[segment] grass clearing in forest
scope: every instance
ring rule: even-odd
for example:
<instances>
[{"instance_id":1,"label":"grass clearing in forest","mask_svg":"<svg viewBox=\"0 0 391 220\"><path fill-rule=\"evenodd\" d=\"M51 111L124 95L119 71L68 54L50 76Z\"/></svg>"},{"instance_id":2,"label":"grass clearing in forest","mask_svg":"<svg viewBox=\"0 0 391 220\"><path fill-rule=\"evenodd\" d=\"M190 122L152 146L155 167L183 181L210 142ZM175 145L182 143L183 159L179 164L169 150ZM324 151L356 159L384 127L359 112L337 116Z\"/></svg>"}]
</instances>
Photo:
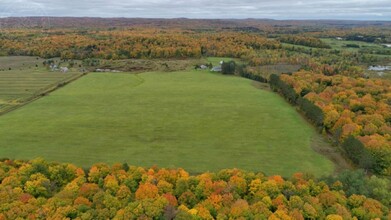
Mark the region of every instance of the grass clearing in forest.
<instances>
[{"instance_id":1,"label":"grass clearing in forest","mask_svg":"<svg viewBox=\"0 0 391 220\"><path fill-rule=\"evenodd\" d=\"M91 73L43 98L0 117L0 156L19 159L30 159L38 157L61 162L69 162L86 167L98 162L126 162L131 165L148 167L154 165L168 168L181 167L193 173L231 168L237 168L253 171L262 171L270 175L277 174L288 176L295 172L309 172L318 176L332 173L334 168L332 162L311 149L311 140L316 131L282 98L278 94L255 88L250 80L238 77L211 74L207 71L184 71L169 73L153 72L138 74L116 73Z\"/></svg>"},{"instance_id":2,"label":"grass clearing in forest","mask_svg":"<svg viewBox=\"0 0 391 220\"><path fill-rule=\"evenodd\" d=\"M342 40L333 39L329 38L322 38L322 41L328 44L333 48L331 49L336 49L340 50L345 49L343 50L357 51L361 48L378 49L387 49L382 46L382 45L360 41ZM348 45L355 45L359 46L359 48L351 47Z\"/></svg>"}]
</instances>

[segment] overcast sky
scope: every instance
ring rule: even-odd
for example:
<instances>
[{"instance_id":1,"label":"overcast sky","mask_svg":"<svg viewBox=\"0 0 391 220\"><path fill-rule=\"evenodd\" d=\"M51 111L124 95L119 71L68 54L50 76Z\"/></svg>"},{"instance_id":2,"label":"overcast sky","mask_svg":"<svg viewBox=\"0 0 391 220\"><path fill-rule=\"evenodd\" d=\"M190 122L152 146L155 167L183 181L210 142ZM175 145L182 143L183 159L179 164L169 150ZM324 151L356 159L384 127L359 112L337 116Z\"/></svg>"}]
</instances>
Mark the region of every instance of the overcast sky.
<instances>
[{"instance_id":1,"label":"overcast sky","mask_svg":"<svg viewBox=\"0 0 391 220\"><path fill-rule=\"evenodd\" d=\"M157 18L175 18L179 17L196 18L260 18L283 19L343 19L366 20L391 20L391 0L0 0L0 17L31 16L69 16L82 17L86 16L91 17L134 17Z\"/></svg>"}]
</instances>

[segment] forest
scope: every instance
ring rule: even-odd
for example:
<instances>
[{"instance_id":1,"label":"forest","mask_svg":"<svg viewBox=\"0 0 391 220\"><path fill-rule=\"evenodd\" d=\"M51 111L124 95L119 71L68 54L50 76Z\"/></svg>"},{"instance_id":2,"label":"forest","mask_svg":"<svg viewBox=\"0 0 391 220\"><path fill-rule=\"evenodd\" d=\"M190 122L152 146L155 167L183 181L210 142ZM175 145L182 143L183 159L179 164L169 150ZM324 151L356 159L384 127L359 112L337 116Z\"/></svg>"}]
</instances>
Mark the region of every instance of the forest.
<instances>
[{"instance_id":1,"label":"forest","mask_svg":"<svg viewBox=\"0 0 391 220\"><path fill-rule=\"evenodd\" d=\"M373 177L369 178L361 171L343 173L336 177L320 180L298 172L287 180L278 175L266 176L261 173L255 173L238 170L222 170L216 173L205 173L198 175L191 175L183 169L168 169L132 167L127 164L115 164L111 166L102 163L93 165L88 171L70 164L49 163L41 159L29 161L3 160L0 164L0 219L26 218L31 219L126 219L328 219L332 220L343 219L386 219L390 217L389 207L390 203L390 180Z\"/></svg>"},{"instance_id":2,"label":"forest","mask_svg":"<svg viewBox=\"0 0 391 220\"><path fill-rule=\"evenodd\" d=\"M330 76L303 71L290 75L285 74L280 76L274 76L271 82L276 89L280 90L289 101L300 106L301 108L315 124L322 127L325 133L329 133L339 143L349 140L348 136L353 136L359 140L365 148L357 150L345 149L346 153L357 163L366 163L359 166L370 169L379 174L390 175L391 161L391 144L390 140L391 130L390 124L391 112L390 102L391 86L389 81L374 79L366 79L362 78L354 79L342 75ZM300 100L307 100L316 105L301 105ZM363 149L369 149L369 154L363 153ZM348 146L353 145L350 142Z\"/></svg>"}]
</instances>

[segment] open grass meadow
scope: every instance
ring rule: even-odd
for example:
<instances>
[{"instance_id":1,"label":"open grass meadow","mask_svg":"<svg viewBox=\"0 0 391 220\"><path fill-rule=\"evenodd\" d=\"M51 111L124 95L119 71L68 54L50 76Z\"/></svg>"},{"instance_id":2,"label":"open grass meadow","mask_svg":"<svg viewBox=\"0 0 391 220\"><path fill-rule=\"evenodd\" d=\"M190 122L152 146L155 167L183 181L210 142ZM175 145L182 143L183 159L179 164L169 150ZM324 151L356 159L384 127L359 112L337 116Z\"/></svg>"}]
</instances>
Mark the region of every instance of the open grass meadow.
<instances>
[{"instance_id":1,"label":"open grass meadow","mask_svg":"<svg viewBox=\"0 0 391 220\"><path fill-rule=\"evenodd\" d=\"M236 62L237 64L241 64L243 63L240 59L227 57L207 57L206 60L208 63L212 63L212 65L217 66L215 65L220 65L220 63L221 61L228 62L232 60Z\"/></svg>"},{"instance_id":2,"label":"open grass meadow","mask_svg":"<svg viewBox=\"0 0 391 220\"><path fill-rule=\"evenodd\" d=\"M346 50L357 51L361 48L378 49L381 49L388 50L388 48L384 48L383 46L378 44L365 42L359 41L341 40L339 40L331 38L323 38L322 41L328 44L334 49L342 50L342 49ZM356 48L348 47L346 46L350 44L358 45L360 48Z\"/></svg>"},{"instance_id":3,"label":"open grass meadow","mask_svg":"<svg viewBox=\"0 0 391 220\"><path fill-rule=\"evenodd\" d=\"M298 171L310 172L318 176L333 173L334 164L311 149L311 139L315 133L314 129L286 102L277 94L254 87L252 81L243 78L213 74L206 71L184 71L171 73L152 72L140 74L112 73L91 73L43 98L0 117L0 157L23 159L42 157L49 160L74 163L86 167L98 162L126 162L131 165L143 166L182 167L191 172L215 171L227 168L237 168L287 176Z\"/></svg>"},{"instance_id":4,"label":"open grass meadow","mask_svg":"<svg viewBox=\"0 0 391 220\"><path fill-rule=\"evenodd\" d=\"M44 59L42 58L30 56L0 56L0 71L13 70L32 69L36 68L37 67L41 67L43 64Z\"/></svg>"}]
</instances>

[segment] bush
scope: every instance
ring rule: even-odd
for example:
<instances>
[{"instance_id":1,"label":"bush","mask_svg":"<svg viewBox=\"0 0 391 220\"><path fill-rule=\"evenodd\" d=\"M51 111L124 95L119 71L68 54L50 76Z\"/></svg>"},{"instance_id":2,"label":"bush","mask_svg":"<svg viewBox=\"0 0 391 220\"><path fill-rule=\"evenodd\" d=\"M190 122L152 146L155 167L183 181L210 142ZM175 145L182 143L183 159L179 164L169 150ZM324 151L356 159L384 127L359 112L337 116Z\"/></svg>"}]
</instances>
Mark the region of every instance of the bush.
<instances>
[{"instance_id":1,"label":"bush","mask_svg":"<svg viewBox=\"0 0 391 220\"><path fill-rule=\"evenodd\" d=\"M323 126L324 114L322 110L316 105L310 101L308 99L299 97L297 100L297 104L298 104L300 108L304 113L307 117L309 119L316 125L319 126Z\"/></svg>"},{"instance_id":2,"label":"bush","mask_svg":"<svg viewBox=\"0 0 391 220\"><path fill-rule=\"evenodd\" d=\"M360 48L360 46L356 44L346 44L346 47L351 48Z\"/></svg>"},{"instance_id":3,"label":"bush","mask_svg":"<svg viewBox=\"0 0 391 220\"><path fill-rule=\"evenodd\" d=\"M230 62L223 62L222 65L222 74L229 75L231 75L235 73L236 65L237 64L233 61L228 61Z\"/></svg>"},{"instance_id":4,"label":"bush","mask_svg":"<svg viewBox=\"0 0 391 220\"><path fill-rule=\"evenodd\" d=\"M274 74L273 73L270 77L270 82L269 82L271 87L274 91L278 91L290 102L296 105L298 96L292 87L283 81L282 81L278 75Z\"/></svg>"},{"instance_id":5,"label":"bush","mask_svg":"<svg viewBox=\"0 0 391 220\"><path fill-rule=\"evenodd\" d=\"M236 68L236 73L242 77L250 79L256 81L264 83L268 83L268 80L265 78L259 75L254 74L250 72L246 71L246 66L244 65L238 65Z\"/></svg>"},{"instance_id":6,"label":"bush","mask_svg":"<svg viewBox=\"0 0 391 220\"><path fill-rule=\"evenodd\" d=\"M374 158L372 154L365 148L364 144L353 136L349 136L343 143L342 146L347 156L356 164L358 164L359 167L367 170L371 170L376 169L376 166Z\"/></svg>"}]
</instances>

